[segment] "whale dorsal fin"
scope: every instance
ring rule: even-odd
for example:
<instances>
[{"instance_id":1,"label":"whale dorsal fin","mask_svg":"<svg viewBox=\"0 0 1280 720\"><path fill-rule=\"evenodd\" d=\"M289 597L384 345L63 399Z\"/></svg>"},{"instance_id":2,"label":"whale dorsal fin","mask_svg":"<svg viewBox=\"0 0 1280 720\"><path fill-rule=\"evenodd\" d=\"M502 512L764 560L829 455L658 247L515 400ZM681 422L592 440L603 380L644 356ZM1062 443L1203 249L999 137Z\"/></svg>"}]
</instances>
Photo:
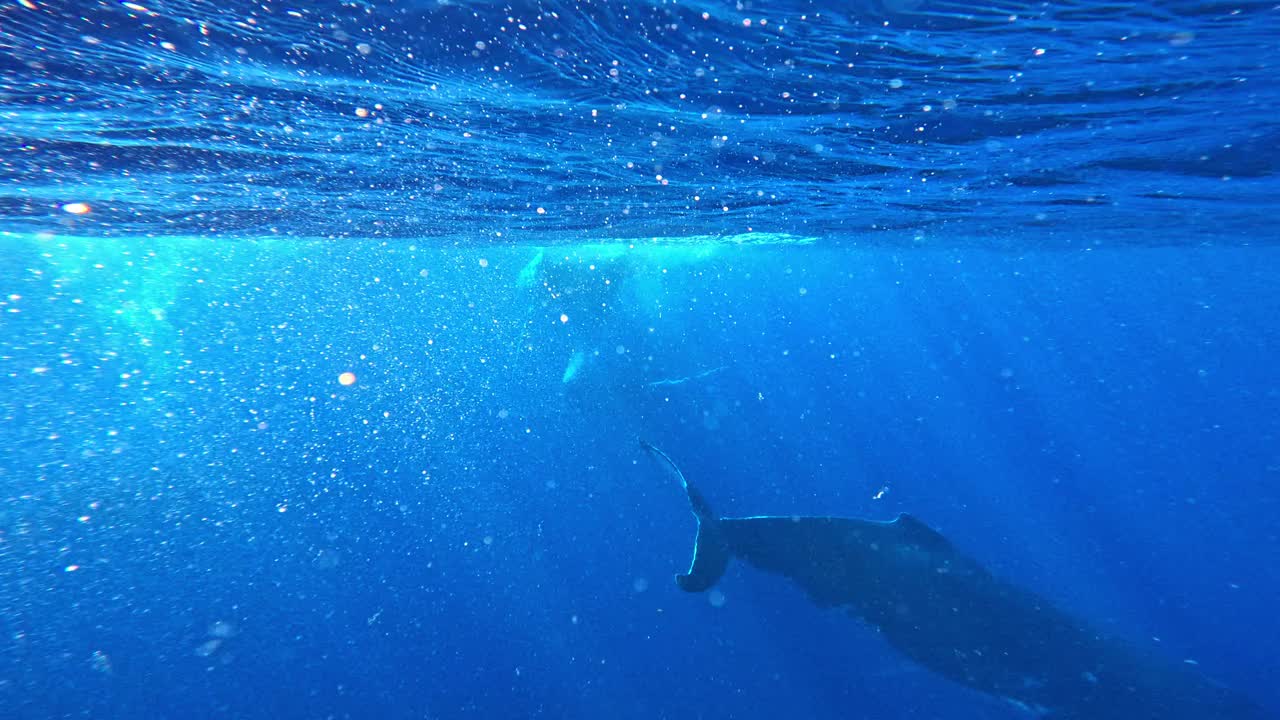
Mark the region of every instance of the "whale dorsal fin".
<instances>
[{"instance_id":1,"label":"whale dorsal fin","mask_svg":"<svg viewBox=\"0 0 1280 720\"><path fill-rule=\"evenodd\" d=\"M901 513L890 524L900 530L903 534L904 539L926 549L942 551L950 551L954 549L950 541L935 530L908 513Z\"/></svg>"}]
</instances>

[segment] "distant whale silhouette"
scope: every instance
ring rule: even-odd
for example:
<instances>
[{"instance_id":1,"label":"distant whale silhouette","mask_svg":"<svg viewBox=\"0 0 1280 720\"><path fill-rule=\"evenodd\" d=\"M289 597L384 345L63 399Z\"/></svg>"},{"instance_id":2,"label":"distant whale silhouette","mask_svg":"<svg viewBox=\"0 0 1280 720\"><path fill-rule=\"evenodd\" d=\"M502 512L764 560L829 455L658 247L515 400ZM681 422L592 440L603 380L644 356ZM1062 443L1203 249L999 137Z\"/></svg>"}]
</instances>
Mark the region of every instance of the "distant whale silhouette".
<instances>
[{"instance_id":1,"label":"distant whale silhouette","mask_svg":"<svg viewBox=\"0 0 1280 720\"><path fill-rule=\"evenodd\" d=\"M840 608L876 627L893 647L923 666L958 683L999 698L1046 720L1262 720L1276 717L1231 690L1213 682L1188 663L1177 663L1096 631L1035 594L997 578L940 534L906 513L887 523L834 517L769 517L719 518L666 454L643 440L640 445L684 486L698 523L694 555L689 572L675 576L680 589L691 592L706 591L718 582L734 556L760 569L791 578L821 608Z\"/></svg>"}]
</instances>

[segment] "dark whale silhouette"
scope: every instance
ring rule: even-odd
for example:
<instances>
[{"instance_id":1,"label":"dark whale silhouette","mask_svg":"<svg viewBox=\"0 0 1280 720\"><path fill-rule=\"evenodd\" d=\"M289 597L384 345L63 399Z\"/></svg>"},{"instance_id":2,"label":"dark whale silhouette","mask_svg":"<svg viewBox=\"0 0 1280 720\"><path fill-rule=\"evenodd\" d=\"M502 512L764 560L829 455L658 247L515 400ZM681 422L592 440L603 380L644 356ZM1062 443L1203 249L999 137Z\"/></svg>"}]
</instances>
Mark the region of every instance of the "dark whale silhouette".
<instances>
[{"instance_id":1,"label":"dark whale silhouette","mask_svg":"<svg viewBox=\"0 0 1280 720\"><path fill-rule=\"evenodd\" d=\"M662 451L641 440L641 446L684 486L699 524L694 554L689 572L675 576L679 587L690 592L706 591L718 582L734 556L760 569L790 578L821 608L840 608L876 627L892 646L924 667L962 685L1002 699L1037 716L1052 720L1262 720L1275 717L1239 694L1207 678L1192 665L1176 662L1099 632L1031 592L1001 580L920 521L905 513L889 523L836 517L717 517L701 494Z\"/></svg>"}]
</instances>

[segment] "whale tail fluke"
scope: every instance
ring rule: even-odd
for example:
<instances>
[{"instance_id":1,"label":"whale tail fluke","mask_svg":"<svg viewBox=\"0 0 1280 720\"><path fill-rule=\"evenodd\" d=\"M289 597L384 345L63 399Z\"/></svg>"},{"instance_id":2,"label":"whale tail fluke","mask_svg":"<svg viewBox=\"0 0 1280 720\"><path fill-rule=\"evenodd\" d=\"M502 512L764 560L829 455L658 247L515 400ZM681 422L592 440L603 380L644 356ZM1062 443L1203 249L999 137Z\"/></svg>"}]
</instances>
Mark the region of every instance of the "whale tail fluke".
<instances>
[{"instance_id":1,"label":"whale tail fluke","mask_svg":"<svg viewBox=\"0 0 1280 720\"><path fill-rule=\"evenodd\" d=\"M692 562L687 573L676 575L677 586L688 592L702 592L714 586L724 574L732 554L719 518L714 513L709 504L698 490L690 484L672 460L662 450L641 439L640 446L663 467L685 490L690 502L692 511L698 521L698 526Z\"/></svg>"}]
</instances>

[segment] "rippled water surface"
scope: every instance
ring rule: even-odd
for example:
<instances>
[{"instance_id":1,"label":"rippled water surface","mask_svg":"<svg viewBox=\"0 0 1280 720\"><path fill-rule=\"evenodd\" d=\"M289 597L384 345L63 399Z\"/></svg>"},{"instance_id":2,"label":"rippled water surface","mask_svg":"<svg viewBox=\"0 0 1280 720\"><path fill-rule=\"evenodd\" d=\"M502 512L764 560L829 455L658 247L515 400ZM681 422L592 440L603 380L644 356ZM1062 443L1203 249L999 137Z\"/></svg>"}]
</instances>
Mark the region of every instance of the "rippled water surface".
<instances>
[{"instance_id":1,"label":"rippled water surface","mask_svg":"<svg viewBox=\"0 0 1280 720\"><path fill-rule=\"evenodd\" d=\"M1271 243L1277 234L1263 221L1277 194L1280 13L1271 2L1133 2L969 3L924 0L842 3L619 2L506 4L482 2L110 2L18 0L0 10L4 147L0 210L5 230L99 236L127 234L322 237L430 237L465 242L541 243L657 237L1034 247L1093 244ZM92 212L68 216L66 203L87 203Z\"/></svg>"}]
</instances>

